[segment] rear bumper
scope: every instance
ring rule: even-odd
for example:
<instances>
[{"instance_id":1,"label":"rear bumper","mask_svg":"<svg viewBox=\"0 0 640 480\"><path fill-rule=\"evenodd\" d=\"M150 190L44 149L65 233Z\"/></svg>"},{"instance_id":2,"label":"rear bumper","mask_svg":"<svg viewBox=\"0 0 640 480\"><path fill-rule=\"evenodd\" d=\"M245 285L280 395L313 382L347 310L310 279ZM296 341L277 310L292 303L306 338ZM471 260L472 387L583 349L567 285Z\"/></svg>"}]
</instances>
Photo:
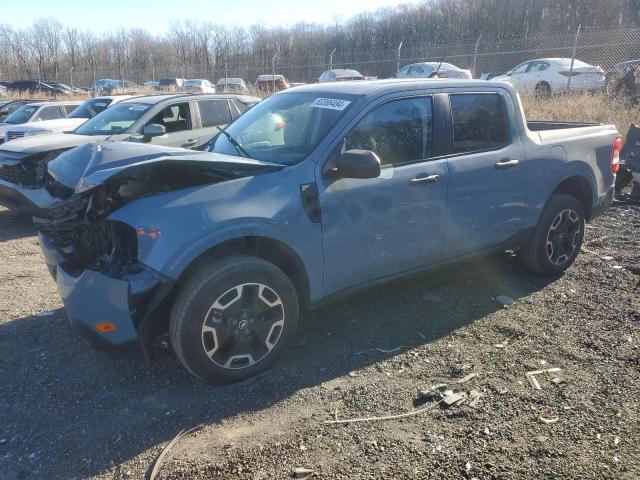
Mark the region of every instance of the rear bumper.
<instances>
[{"instance_id":1,"label":"rear bumper","mask_svg":"<svg viewBox=\"0 0 640 480\"><path fill-rule=\"evenodd\" d=\"M615 188L613 185L606 194L601 198L596 206L592 210L589 220L592 220L599 216L611 206L614 200L615 192Z\"/></svg>"},{"instance_id":2,"label":"rear bumper","mask_svg":"<svg viewBox=\"0 0 640 480\"><path fill-rule=\"evenodd\" d=\"M44 210L54 202L55 198L44 188L26 188L0 179L0 204L10 209L24 214L35 215L39 212Z\"/></svg>"}]
</instances>

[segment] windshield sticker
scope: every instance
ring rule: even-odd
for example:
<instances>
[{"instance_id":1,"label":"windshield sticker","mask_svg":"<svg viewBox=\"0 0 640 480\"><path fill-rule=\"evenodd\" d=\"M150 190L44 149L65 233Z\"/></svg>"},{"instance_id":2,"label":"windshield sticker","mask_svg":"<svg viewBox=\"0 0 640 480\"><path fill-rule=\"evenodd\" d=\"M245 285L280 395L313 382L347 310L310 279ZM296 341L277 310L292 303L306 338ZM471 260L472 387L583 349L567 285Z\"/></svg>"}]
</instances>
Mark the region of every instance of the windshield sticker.
<instances>
[{"instance_id":1,"label":"windshield sticker","mask_svg":"<svg viewBox=\"0 0 640 480\"><path fill-rule=\"evenodd\" d=\"M320 108L336 110L341 111L345 109L351 102L346 100L327 98L317 98L311 105L311 107L316 108Z\"/></svg>"}]
</instances>

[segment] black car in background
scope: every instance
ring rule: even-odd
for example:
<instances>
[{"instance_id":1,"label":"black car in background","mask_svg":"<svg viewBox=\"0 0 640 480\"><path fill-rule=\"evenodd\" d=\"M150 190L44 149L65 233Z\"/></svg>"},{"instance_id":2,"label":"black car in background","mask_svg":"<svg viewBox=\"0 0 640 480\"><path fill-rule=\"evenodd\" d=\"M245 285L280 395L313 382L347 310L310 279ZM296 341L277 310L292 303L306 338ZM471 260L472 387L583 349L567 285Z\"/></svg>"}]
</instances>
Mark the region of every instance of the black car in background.
<instances>
[{"instance_id":1,"label":"black car in background","mask_svg":"<svg viewBox=\"0 0 640 480\"><path fill-rule=\"evenodd\" d=\"M18 80L10 83L7 87L10 90L29 93L41 93L53 95L67 95L72 93L68 90L59 86L53 86L47 83L33 80Z\"/></svg>"}]
</instances>

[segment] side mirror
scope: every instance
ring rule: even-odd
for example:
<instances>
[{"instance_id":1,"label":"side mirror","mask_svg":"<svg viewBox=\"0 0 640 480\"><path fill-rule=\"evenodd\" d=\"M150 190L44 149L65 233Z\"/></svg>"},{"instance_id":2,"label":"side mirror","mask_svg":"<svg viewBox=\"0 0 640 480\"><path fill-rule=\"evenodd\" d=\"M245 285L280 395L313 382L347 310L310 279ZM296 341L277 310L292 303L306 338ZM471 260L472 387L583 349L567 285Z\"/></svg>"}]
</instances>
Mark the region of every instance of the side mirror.
<instances>
[{"instance_id":1,"label":"side mirror","mask_svg":"<svg viewBox=\"0 0 640 480\"><path fill-rule=\"evenodd\" d=\"M380 160L374 152L367 150L362 150L352 149L341 154L336 161L337 176L347 178L358 178L362 179L371 178L375 178L379 176L381 172L381 165Z\"/></svg>"},{"instance_id":2,"label":"side mirror","mask_svg":"<svg viewBox=\"0 0 640 480\"><path fill-rule=\"evenodd\" d=\"M147 124L143 130L143 135L145 140L149 140L154 137L162 136L166 134L166 129L163 125L155 124Z\"/></svg>"}]
</instances>

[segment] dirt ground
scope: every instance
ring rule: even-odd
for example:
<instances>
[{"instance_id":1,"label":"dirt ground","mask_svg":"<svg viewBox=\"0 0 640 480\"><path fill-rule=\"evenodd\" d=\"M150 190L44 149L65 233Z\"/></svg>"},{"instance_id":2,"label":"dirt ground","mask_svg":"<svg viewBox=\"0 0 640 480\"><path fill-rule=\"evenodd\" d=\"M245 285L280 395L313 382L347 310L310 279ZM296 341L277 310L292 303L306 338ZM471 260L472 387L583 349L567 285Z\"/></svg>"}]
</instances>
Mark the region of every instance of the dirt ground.
<instances>
[{"instance_id":1,"label":"dirt ground","mask_svg":"<svg viewBox=\"0 0 640 480\"><path fill-rule=\"evenodd\" d=\"M210 387L193 380L179 363L165 340L158 341L153 363L107 356L86 345L68 326L54 284L46 271L30 221L0 209L0 479L142 479L162 449L183 429L204 426L177 442L164 458L158 479L288 479L297 467L312 469L316 478L333 479L503 478L640 479L640 206L617 202L605 215L588 226L586 243L575 265L560 278L546 279L526 273L514 256L506 255L440 271L385 287L317 310L305 320L294 347L267 373L238 385ZM481 394L474 407L468 402L448 407L420 398L419 391L444 382L456 389ZM322 424L327 420L399 414L426 408L422 413L397 420L343 424ZM562 371L537 377L542 388L535 390L524 375L528 371L556 367ZM493 299L497 294L512 297L514 304L504 309ZM471 373L478 375L464 383L453 383Z\"/></svg>"}]
</instances>

